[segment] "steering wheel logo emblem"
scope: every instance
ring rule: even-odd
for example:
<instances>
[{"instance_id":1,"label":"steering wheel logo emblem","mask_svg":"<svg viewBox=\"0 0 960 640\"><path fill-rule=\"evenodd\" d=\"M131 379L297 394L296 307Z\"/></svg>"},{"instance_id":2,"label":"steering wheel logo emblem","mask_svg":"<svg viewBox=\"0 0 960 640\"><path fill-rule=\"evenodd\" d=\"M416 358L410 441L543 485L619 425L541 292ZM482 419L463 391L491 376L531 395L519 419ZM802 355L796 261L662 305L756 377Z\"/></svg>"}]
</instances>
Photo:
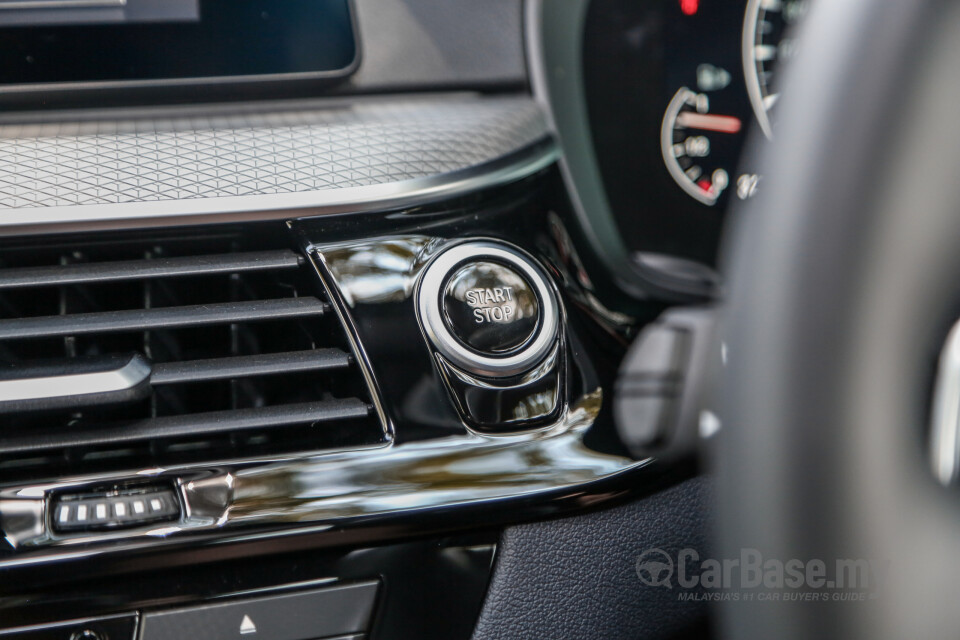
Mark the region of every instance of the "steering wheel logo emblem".
<instances>
[{"instance_id":1,"label":"steering wheel logo emblem","mask_svg":"<svg viewBox=\"0 0 960 640\"><path fill-rule=\"evenodd\" d=\"M674 563L671 557L664 551L660 549L650 549L641 554L638 558L635 567L638 578L646 585L655 587L659 586L672 587L671 580L674 570Z\"/></svg>"}]
</instances>

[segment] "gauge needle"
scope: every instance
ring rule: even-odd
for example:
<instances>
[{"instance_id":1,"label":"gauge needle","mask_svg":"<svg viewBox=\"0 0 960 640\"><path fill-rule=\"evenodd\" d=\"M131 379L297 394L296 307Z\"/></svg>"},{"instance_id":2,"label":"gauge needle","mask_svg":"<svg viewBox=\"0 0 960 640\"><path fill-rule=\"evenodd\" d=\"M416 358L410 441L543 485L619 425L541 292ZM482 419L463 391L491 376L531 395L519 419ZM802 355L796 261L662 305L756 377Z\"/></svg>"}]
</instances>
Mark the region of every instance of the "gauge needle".
<instances>
[{"instance_id":1,"label":"gauge needle","mask_svg":"<svg viewBox=\"0 0 960 640\"><path fill-rule=\"evenodd\" d=\"M740 119L732 116L724 116L720 115L706 114L685 111L678 114L676 121L676 125L680 127L705 130L731 134L739 132L742 126Z\"/></svg>"}]
</instances>

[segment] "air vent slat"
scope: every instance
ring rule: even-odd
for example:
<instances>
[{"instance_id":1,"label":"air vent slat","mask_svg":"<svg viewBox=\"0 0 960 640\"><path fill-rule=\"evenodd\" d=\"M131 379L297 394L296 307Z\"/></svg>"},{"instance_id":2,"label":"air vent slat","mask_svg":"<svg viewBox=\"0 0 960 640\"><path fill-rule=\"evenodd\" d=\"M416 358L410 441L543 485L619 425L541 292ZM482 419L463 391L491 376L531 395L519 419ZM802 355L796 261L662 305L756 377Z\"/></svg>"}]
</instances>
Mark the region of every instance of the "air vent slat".
<instances>
[{"instance_id":1,"label":"air vent slat","mask_svg":"<svg viewBox=\"0 0 960 640\"><path fill-rule=\"evenodd\" d=\"M289 230L283 225L191 230L189 234L159 230L151 237L119 233L72 237L56 240L37 238L6 245L0 260L0 369L54 376L76 372L82 363L134 357L149 363L149 372L134 393L109 397L109 402L62 401L79 393L78 379L68 378L25 409L0 414L0 485L81 476L97 479L103 474L134 474L146 468L198 465L203 466L384 444L388 436L342 321L332 312L325 288L305 256L289 247Z\"/></svg>"},{"instance_id":2,"label":"air vent slat","mask_svg":"<svg viewBox=\"0 0 960 640\"><path fill-rule=\"evenodd\" d=\"M351 366L351 358L347 353L339 349L317 349L308 351L277 353L158 364L154 366L151 381L154 386L170 384L190 383L255 376L287 374L311 371L345 369Z\"/></svg>"},{"instance_id":3,"label":"air vent slat","mask_svg":"<svg viewBox=\"0 0 960 640\"><path fill-rule=\"evenodd\" d=\"M252 272L285 269L296 269L302 262L302 258L292 250L273 251L169 258L161 258L39 267L0 269L0 289L9 289L131 281L144 279Z\"/></svg>"},{"instance_id":4,"label":"air vent slat","mask_svg":"<svg viewBox=\"0 0 960 640\"><path fill-rule=\"evenodd\" d=\"M34 433L25 438L16 436L0 438L0 455L14 453L32 452L69 447L113 446L138 441L187 437L198 438L234 433L238 431L366 418L370 415L371 407L357 398L303 403L260 408L225 411L150 419L127 424L118 424L72 433L68 430L64 431Z\"/></svg>"},{"instance_id":5,"label":"air vent slat","mask_svg":"<svg viewBox=\"0 0 960 640\"><path fill-rule=\"evenodd\" d=\"M211 304L51 316L0 321L0 339L30 339L50 337L84 335L100 333L184 328L207 325L299 318L309 316L321 316L328 311L328 305L316 298L293 298L285 299Z\"/></svg>"}]
</instances>

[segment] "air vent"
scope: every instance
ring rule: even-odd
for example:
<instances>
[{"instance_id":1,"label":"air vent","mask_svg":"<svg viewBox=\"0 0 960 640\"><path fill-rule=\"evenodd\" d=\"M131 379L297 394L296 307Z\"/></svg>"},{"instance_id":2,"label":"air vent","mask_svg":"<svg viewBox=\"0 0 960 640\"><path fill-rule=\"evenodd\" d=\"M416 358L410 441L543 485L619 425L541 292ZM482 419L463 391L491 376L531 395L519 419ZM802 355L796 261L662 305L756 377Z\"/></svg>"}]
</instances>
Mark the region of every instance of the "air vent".
<instances>
[{"instance_id":1,"label":"air vent","mask_svg":"<svg viewBox=\"0 0 960 640\"><path fill-rule=\"evenodd\" d=\"M372 406L370 394L341 325L311 267L300 253L288 248L251 251L234 237L95 242L63 248L17 247L0 249L0 389L7 385L0 404L0 481L141 469L357 447L383 442L385 432Z\"/></svg>"}]
</instances>

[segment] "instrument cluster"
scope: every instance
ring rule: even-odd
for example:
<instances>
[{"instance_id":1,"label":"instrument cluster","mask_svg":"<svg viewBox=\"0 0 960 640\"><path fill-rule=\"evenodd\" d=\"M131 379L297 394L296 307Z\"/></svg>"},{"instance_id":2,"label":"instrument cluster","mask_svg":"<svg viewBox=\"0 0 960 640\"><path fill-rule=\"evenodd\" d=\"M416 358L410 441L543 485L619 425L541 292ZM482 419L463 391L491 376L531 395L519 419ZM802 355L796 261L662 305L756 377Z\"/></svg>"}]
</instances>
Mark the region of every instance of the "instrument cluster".
<instances>
[{"instance_id":1,"label":"instrument cluster","mask_svg":"<svg viewBox=\"0 0 960 640\"><path fill-rule=\"evenodd\" d=\"M762 167L749 167L742 156L749 131L771 140L776 134L776 107L781 91L779 68L798 52L795 29L808 10L808 0L593 0L588 14L583 53L585 84L594 142L609 201L628 245L640 252L666 254L713 265L724 213L733 201L750 199L762 186Z\"/></svg>"}]
</instances>

